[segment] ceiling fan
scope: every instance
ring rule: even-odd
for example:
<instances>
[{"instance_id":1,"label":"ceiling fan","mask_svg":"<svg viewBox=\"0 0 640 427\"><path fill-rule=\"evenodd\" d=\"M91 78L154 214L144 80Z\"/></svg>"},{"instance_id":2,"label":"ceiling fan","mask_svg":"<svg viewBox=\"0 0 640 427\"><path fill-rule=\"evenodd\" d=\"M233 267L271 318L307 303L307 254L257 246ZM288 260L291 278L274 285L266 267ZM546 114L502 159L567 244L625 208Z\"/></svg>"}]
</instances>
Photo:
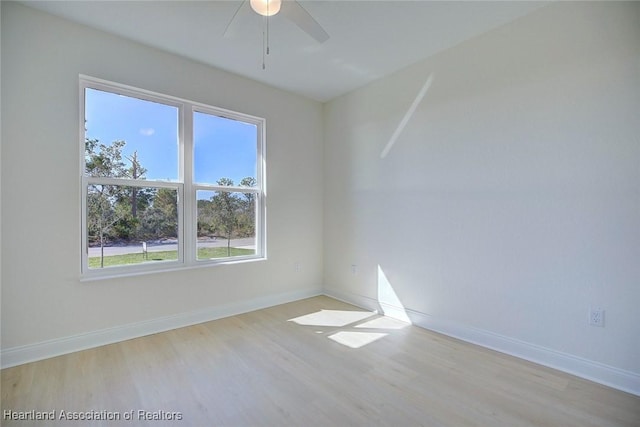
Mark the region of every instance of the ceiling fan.
<instances>
[{"instance_id":1,"label":"ceiling fan","mask_svg":"<svg viewBox=\"0 0 640 427\"><path fill-rule=\"evenodd\" d=\"M287 18L319 43L322 43L329 39L329 36L319 23L310 15L298 1L294 0L243 0L226 27L223 36L228 37L234 32L233 28L238 16L252 13L256 13L264 17L264 32L265 36L263 42L265 46L264 54L269 55L269 43L268 39L269 27L269 17L279 13ZM263 54L263 70L265 67Z\"/></svg>"}]
</instances>

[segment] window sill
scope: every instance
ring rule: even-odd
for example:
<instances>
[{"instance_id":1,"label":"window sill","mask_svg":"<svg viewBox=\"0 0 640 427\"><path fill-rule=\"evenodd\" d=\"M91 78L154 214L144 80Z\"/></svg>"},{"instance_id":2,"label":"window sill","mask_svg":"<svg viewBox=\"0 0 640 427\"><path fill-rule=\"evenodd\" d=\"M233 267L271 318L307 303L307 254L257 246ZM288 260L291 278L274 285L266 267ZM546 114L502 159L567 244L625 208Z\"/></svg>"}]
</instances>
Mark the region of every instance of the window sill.
<instances>
[{"instance_id":1,"label":"window sill","mask_svg":"<svg viewBox=\"0 0 640 427\"><path fill-rule=\"evenodd\" d=\"M82 274L80 277L80 283L134 277L162 273L195 270L206 268L211 268L224 265L231 265L267 261L266 255L265 257L256 257L228 260L211 262L206 260L198 261L194 264L184 265L173 263L169 265L150 268L144 268L128 270L123 270L122 268L116 267L101 269L94 269L89 273Z\"/></svg>"}]
</instances>

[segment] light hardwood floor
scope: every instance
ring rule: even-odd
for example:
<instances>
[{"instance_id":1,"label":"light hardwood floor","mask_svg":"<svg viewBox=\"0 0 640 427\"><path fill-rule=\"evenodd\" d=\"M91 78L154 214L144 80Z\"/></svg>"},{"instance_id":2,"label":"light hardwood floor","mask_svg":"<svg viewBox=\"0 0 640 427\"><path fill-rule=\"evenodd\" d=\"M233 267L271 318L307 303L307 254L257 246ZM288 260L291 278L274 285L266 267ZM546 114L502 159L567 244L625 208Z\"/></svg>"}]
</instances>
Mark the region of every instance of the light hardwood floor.
<instances>
[{"instance_id":1,"label":"light hardwood floor","mask_svg":"<svg viewBox=\"0 0 640 427\"><path fill-rule=\"evenodd\" d=\"M133 421L12 421L4 418L1 425L140 426L373 426L554 426L569 427L640 426L640 398L553 370L379 316L327 297L317 297L284 305L2 370L2 411L43 411L72 412L107 411L121 416L134 410ZM138 409L166 418L180 413L182 420L162 421L138 419Z\"/></svg>"}]
</instances>

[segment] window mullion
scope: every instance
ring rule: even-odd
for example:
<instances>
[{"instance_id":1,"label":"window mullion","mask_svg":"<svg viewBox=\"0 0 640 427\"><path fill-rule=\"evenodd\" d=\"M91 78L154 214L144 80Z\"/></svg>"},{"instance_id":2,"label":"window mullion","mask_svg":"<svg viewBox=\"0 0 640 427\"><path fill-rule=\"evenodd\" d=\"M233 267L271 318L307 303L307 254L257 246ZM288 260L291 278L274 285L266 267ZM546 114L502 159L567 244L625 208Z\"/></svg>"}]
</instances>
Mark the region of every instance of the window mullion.
<instances>
[{"instance_id":1,"label":"window mullion","mask_svg":"<svg viewBox=\"0 0 640 427\"><path fill-rule=\"evenodd\" d=\"M196 213L195 190L193 182L193 106L188 104L184 104L181 111L181 132L182 140L180 146L180 152L181 178L184 184L184 195L182 204L183 220L182 218L183 229L182 234L183 238L184 260L185 264L191 264L195 262L196 256L196 246L197 242L196 235L197 213Z\"/></svg>"}]
</instances>

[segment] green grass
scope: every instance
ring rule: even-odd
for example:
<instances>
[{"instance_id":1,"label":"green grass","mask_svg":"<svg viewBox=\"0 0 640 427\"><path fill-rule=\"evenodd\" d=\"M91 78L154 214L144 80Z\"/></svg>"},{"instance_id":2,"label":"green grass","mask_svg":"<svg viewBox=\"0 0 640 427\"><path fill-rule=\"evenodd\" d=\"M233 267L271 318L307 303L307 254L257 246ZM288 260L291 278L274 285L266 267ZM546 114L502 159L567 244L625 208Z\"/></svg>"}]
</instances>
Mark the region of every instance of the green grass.
<instances>
[{"instance_id":1,"label":"green grass","mask_svg":"<svg viewBox=\"0 0 640 427\"><path fill-rule=\"evenodd\" d=\"M149 252L146 259L142 253L138 253L108 256L104 256L104 267L116 266L132 264L137 264L147 262L162 261L177 260L177 251L162 251L160 252ZM198 259L224 258L228 257L227 247L215 247L211 248L198 248ZM255 254L253 250L249 249L233 248L230 248L230 257ZM100 257L90 257L88 260L89 268L100 268Z\"/></svg>"},{"instance_id":2,"label":"green grass","mask_svg":"<svg viewBox=\"0 0 640 427\"><path fill-rule=\"evenodd\" d=\"M211 247L209 248L198 248L198 259L202 259L221 258L228 257L227 247ZM230 256L235 256L252 255L256 252L252 249L248 249L236 248L230 247Z\"/></svg>"}]
</instances>

